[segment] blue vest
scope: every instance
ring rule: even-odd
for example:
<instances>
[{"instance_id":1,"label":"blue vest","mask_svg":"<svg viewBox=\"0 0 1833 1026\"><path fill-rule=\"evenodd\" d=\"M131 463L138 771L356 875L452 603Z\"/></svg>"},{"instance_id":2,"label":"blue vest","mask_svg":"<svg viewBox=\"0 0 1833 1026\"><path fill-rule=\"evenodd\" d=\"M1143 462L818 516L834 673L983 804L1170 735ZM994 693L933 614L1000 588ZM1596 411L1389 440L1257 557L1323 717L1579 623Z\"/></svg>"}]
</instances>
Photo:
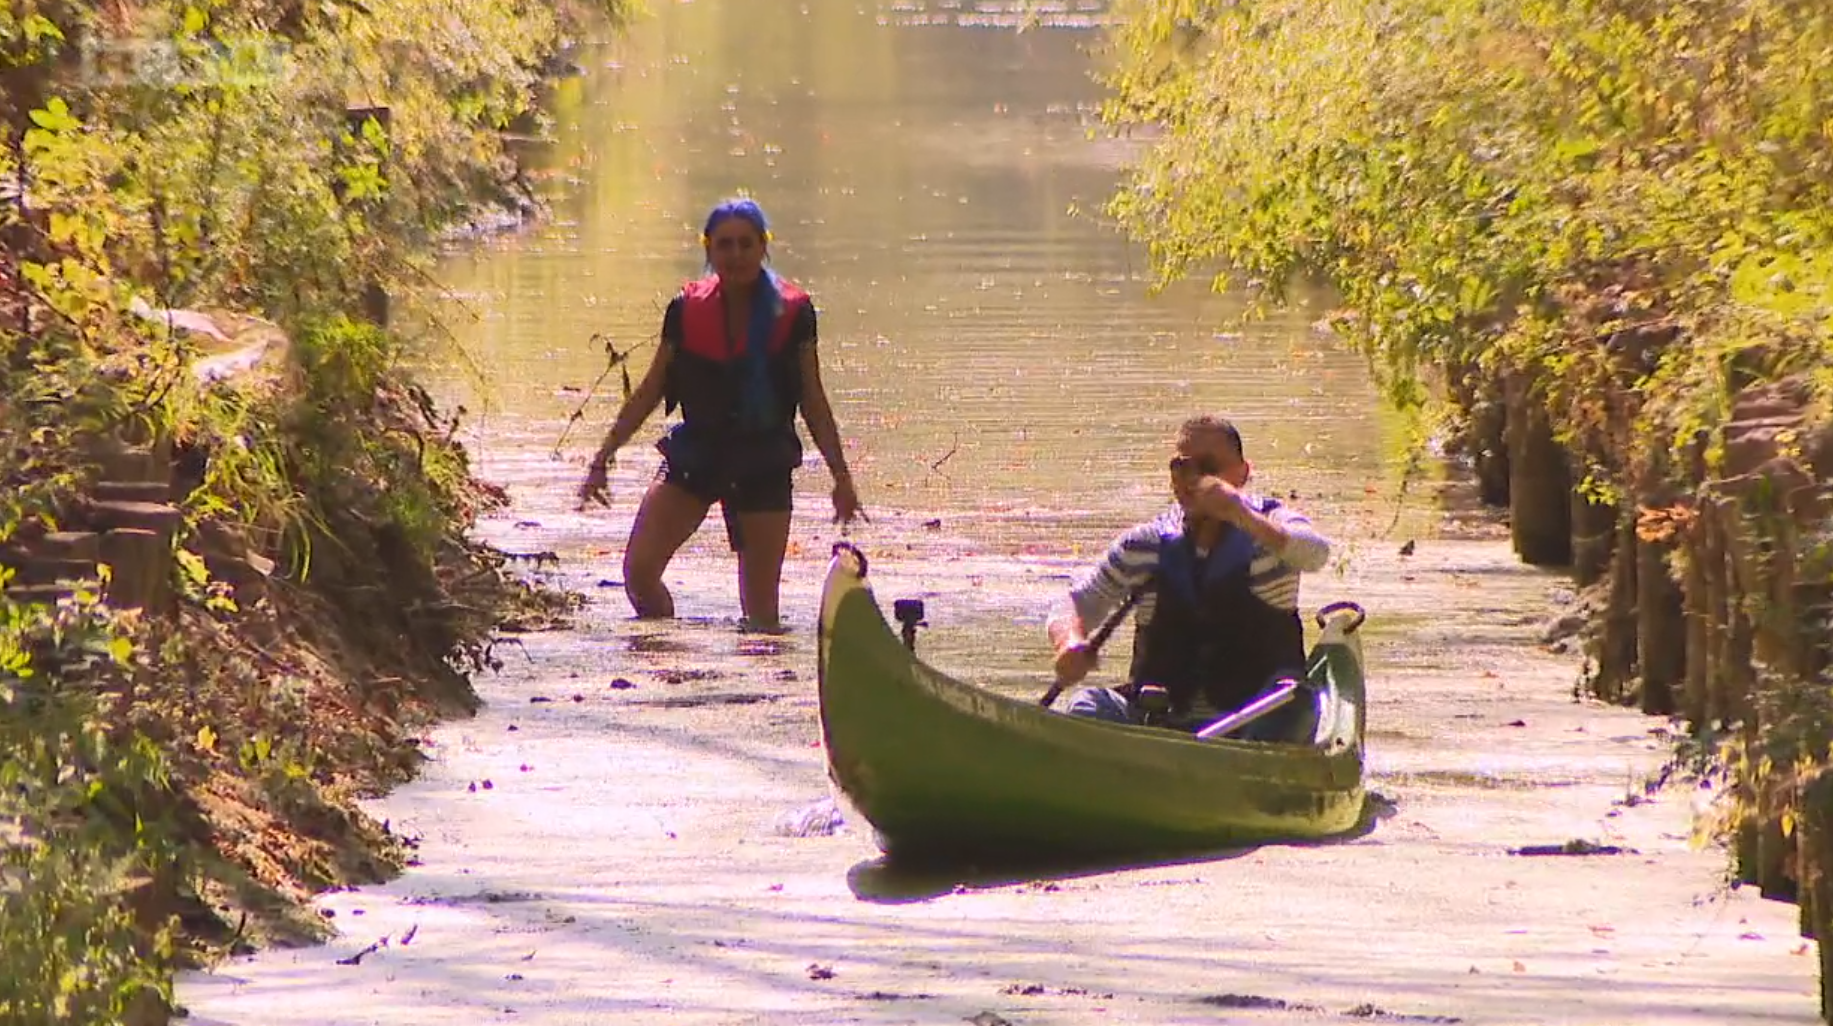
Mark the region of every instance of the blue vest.
<instances>
[{"instance_id":1,"label":"blue vest","mask_svg":"<svg viewBox=\"0 0 1833 1026\"><path fill-rule=\"evenodd\" d=\"M1296 610L1279 609L1260 599L1251 588L1250 573L1257 547L1250 534L1234 525L1224 525L1218 541L1205 559L1198 556L1193 542L1181 529L1161 533L1159 567L1153 582L1156 596L1152 617L1135 644L1131 678L1134 683L1156 683L1168 689L1174 711L1185 712L1200 693L1218 710L1233 710L1244 704L1278 675L1304 676L1305 655L1302 619Z\"/></svg>"}]
</instances>

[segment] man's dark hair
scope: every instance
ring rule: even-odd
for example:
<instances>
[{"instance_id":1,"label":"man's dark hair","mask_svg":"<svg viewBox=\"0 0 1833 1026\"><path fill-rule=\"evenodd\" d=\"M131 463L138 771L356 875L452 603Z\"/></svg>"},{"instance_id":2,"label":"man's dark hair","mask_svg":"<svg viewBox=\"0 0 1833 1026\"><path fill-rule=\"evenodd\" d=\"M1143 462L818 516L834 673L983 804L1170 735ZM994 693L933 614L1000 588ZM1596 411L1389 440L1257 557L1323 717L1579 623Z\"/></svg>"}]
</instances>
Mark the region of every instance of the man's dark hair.
<instances>
[{"instance_id":1,"label":"man's dark hair","mask_svg":"<svg viewBox=\"0 0 1833 1026\"><path fill-rule=\"evenodd\" d=\"M1202 414L1190 418L1183 423L1179 432L1180 441L1189 439L1196 434L1218 433L1227 438L1231 443L1238 457L1245 458L1245 454L1240 433L1233 423L1226 418L1213 414Z\"/></svg>"}]
</instances>

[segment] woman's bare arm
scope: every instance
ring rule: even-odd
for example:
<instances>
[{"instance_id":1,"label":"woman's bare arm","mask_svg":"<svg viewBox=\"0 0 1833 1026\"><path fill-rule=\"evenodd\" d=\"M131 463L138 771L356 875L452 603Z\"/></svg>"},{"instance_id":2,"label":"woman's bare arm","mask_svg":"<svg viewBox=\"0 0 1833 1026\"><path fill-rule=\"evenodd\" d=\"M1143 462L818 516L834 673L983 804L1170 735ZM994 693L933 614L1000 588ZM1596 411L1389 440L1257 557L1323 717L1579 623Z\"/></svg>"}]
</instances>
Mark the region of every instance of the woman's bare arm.
<instances>
[{"instance_id":1,"label":"woman's bare arm","mask_svg":"<svg viewBox=\"0 0 1833 1026\"><path fill-rule=\"evenodd\" d=\"M799 356L802 383L801 394L802 413L812 439L836 481L851 477L846 462L840 435L820 374L818 347L812 343L802 346Z\"/></svg>"},{"instance_id":2,"label":"woman's bare arm","mask_svg":"<svg viewBox=\"0 0 1833 1026\"><path fill-rule=\"evenodd\" d=\"M600 461L608 460L609 456L628 442L660 403L664 395L668 370L673 354L673 346L665 342L659 348L643 378L620 409L595 458Z\"/></svg>"}]
</instances>

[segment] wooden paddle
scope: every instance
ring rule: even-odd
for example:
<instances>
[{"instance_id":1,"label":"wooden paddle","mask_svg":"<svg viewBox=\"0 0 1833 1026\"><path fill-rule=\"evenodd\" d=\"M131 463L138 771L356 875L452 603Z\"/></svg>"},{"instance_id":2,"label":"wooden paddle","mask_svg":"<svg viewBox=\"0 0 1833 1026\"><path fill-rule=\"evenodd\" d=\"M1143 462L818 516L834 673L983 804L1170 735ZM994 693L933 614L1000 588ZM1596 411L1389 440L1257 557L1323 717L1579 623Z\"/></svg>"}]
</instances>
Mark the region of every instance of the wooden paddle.
<instances>
[{"instance_id":1,"label":"wooden paddle","mask_svg":"<svg viewBox=\"0 0 1833 1026\"><path fill-rule=\"evenodd\" d=\"M1145 594L1146 588L1142 586L1132 590L1117 608L1100 623L1087 641L1087 651L1091 657L1097 654L1103 645ZM1067 685L1059 679L1052 684L1039 700L1041 707L1049 708Z\"/></svg>"}]
</instances>

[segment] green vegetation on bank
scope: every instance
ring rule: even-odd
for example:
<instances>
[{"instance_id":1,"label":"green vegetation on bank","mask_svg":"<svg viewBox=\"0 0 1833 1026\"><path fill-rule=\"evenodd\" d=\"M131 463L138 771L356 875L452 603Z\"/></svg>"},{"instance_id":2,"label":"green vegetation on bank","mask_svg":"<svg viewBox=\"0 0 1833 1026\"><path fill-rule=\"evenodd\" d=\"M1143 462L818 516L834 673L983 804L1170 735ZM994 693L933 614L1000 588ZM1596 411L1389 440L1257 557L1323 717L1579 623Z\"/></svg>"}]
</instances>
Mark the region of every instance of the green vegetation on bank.
<instances>
[{"instance_id":1,"label":"green vegetation on bank","mask_svg":"<svg viewBox=\"0 0 1833 1026\"><path fill-rule=\"evenodd\" d=\"M1833 534L1827 516L1833 443L1833 10L1817 0L1519 0L1117 0L1108 123L1149 133L1150 144L1109 207L1150 250L1162 279L1219 272L1276 303L1294 281L1327 282L1343 299L1331 321L1363 353L1394 399L1445 414L1480 465L1502 468L1486 494L1512 504L1517 548L1534 563L1568 564L1607 593L1594 642L1598 694L1685 716L1707 747L1722 740L1734 799L1723 827L1735 838L1740 876L1774 895L1799 897L1811 936L1833 928L1828 794L1828 623L1833 604Z\"/></svg>"},{"instance_id":2,"label":"green vegetation on bank","mask_svg":"<svg viewBox=\"0 0 1833 1026\"><path fill-rule=\"evenodd\" d=\"M24 1023L154 1022L164 1017L173 963L317 925L296 903L323 886L382 877L405 862L410 847L352 804L413 772L417 723L475 705L467 673L492 664L493 633L552 615L555 602L513 582L499 555L467 540L468 526L502 496L474 479L448 420L404 371L425 340L387 329L378 298L409 305L427 286L431 242L478 207L515 202L517 174L501 134L526 121L570 34L606 29L621 3L380 0L306 5L258 0L157 0L101 5L53 0L10 0L0 7L0 558L0 910L0 1020ZM102 600L111 567L91 565L99 579L22 587L15 571L58 565L43 552L105 522L95 489L145 490L107 470L123 451L145 457L147 497L170 496L167 598L133 611ZM155 502L109 507L156 522L169 510ZM206 359L237 367L225 382L198 374Z\"/></svg>"},{"instance_id":3,"label":"green vegetation on bank","mask_svg":"<svg viewBox=\"0 0 1833 1026\"><path fill-rule=\"evenodd\" d=\"M1417 401L1421 372L1480 363L1541 368L1562 427L1592 462L1598 486L1620 486L1630 455L1597 435L1640 425L1643 444L1660 444L1725 414L1725 363L1758 344L1780 369L1821 362L1833 242L1833 19L1809 0L1651 4L1633 0L1536 0L1515 4L1441 0L1208 3L1202 0L1122 0L1110 121L1163 130L1111 206L1150 250L1167 279L1213 263L1275 298L1296 278L1325 279L1345 298L1344 335L1366 350L1398 399ZM1613 332L1672 326L1689 340L1639 367L1614 366ZM1638 404L1630 411L1599 409L1604 384Z\"/></svg>"}]
</instances>

